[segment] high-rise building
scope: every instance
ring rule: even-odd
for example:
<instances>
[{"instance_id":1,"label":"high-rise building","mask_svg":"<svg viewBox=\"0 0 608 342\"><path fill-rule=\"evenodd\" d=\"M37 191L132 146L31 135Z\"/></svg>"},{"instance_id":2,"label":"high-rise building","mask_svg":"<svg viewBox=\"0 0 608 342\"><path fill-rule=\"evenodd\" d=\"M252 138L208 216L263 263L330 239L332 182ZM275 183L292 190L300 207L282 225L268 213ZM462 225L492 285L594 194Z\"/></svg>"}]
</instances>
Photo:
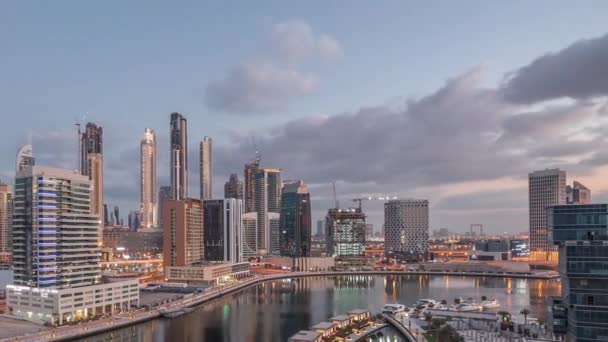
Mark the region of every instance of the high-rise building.
<instances>
[{"instance_id":1,"label":"high-rise building","mask_svg":"<svg viewBox=\"0 0 608 342\"><path fill-rule=\"evenodd\" d=\"M164 221L163 215L164 211L164 202L171 199L171 187L169 186L161 186L159 191L158 194L158 217L157 222L159 226L159 228L163 228L162 225Z\"/></svg>"},{"instance_id":2,"label":"high-rise building","mask_svg":"<svg viewBox=\"0 0 608 342\"><path fill-rule=\"evenodd\" d=\"M101 217L103 212L103 135L102 127L90 122L86 124L84 132L81 133L80 140L80 159L81 175L87 175L92 184L91 195L91 205L92 213ZM104 224L100 224L100 242L101 240L101 229Z\"/></svg>"},{"instance_id":3,"label":"high-rise building","mask_svg":"<svg viewBox=\"0 0 608 342\"><path fill-rule=\"evenodd\" d=\"M113 212L113 217L115 225L121 225L121 222L119 208L118 206L115 206Z\"/></svg>"},{"instance_id":4,"label":"high-rise building","mask_svg":"<svg viewBox=\"0 0 608 342\"><path fill-rule=\"evenodd\" d=\"M180 200L188 197L188 164L187 141L187 120L179 113L175 112L170 115L170 143L171 197L174 200Z\"/></svg>"},{"instance_id":5,"label":"high-rise building","mask_svg":"<svg viewBox=\"0 0 608 342\"><path fill-rule=\"evenodd\" d=\"M210 261L241 262L242 258L242 207L242 200L234 199L219 199L215 200L203 200L205 255L205 260Z\"/></svg>"},{"instance_id":6,"label":"high-rise building","mask_svg":"<svg viewBox=\"0 0 608 342\"><path fill-rule=\"evenodd\" d=\"M88 177L69 170L47 167L31 166L16 174L13 222L13 248L15 279L15 284L40 288L52 287L61 288L96 284L100 282L101 274L99 267L99 216L92 213L90 194L92 186Z\"/></svg>"},{"instance_id":7,"label":"high-rise building","mask_svg":"<svg viewBox=\"0 0 608 342\"><path fill-rule=\"evenodd\" d=\"M87 162L89 154L103 154L103 132L102 128L93 123L89 122L85 127L85 131L81 133L80 140L80 160L81 174L86 175L90 175L90 166L88 162Z\"/></svg>"},{"instance_id":8,"label":"high-rise building","mask_svg":"<svg viewBox=\"0 0 608 342\"><path fill-rule=\"evenodd\" d=\"M156 196L157 182L156 174L157 166L157 149L156 136L153 129L145 128L144 137L140 144L140 197L141 223L143 228L151 228L157 226L157 194Z\"/></svg>"},{"instance_id":9,"label":"high-rise building","mask_svg":"<svg viewBox=\"0 0 608 342\"><path fill-rule=\"evenodd\" d=\"M265 168L259 170L254 176L254 208L258 215L258 248L264 253L279 255L280 251L278 225L276 231L269 223L269 213L273 213L280 214L281 187L282 185L280 174L281 169L273 168Z\"/></svg>"},{"instance_id":10,"label":"high-rise building","mask_svg":"<svg viewBox=\"0 0 608 342\"><path fill-rule=\"evenodd\" d=\"M244 202L245 212L253 212L255 211L254 181L254 177L260 169L260 159L256 159L250 163L245 164L244 171Z\"/></svg>"},{"instance_id":11,"label":"high-rise building","mask_svg":"<svg viewBox=\"0 0 608 342\"><path fill-rule=\"evenodd\" d=\"M20 147L17 153L16 160L16 173L25 169L29 166L35 165L35 161L32 150L32 145L28 144Z\"/></svg>"},{"instance_id":12,"label":"high-rise building","mask_svg":"<svg viewBox=\"0 0 608 342\"><path fill-rule=\"evenodd\" d=\"M110 224L110 222L108 208L107 204L104 204L103 207L104 207L104 211L103 218L104 226L109 226Z\"/></svg>"},{"instance_id":13,"label":"high-rise building","mask_svg":"<svg viewBox=\"0 0 608 342\"><path fill-rule=\"evenodd\" d=\"M163 252L164 266L189 266L197 264L204 261L204 238L203 215L203 206L200 199L189 199L180 200L168 200L163 203Z\"/></svg>"},{"instance_id":14,"label":"high-rise building","mask_svg":"<svg viewBox=\"0 0 608 342\"><path fill-rule=\"evenodd\" d=\"M257 240L257 212L251 212L249 213L244 213L242 216L242 231L241 248L243 261L246 261L248 258L256 256L258 253Z\"/></svg>"},{"instance_id":15,"label":"high-rise building","mask_svg":"<svg viewBox=\"0 0 608 342\"><path fill-rule=\"evenodd\" d=\"M428 251L429 225L429 213L428 200L424 200L405 199L403 200L390 200L384 204L385 248L385 254L398 257L413 258L422 257L426 258Z\"/></svg>"},{"instance_id":16,"label":"high-rise building","mask_svg":"<svg viewBox=\"0 0 608 342\"><path fill-rule=\"evenodd\" d=\"M317 229L316 234L318 238L319 238L323 237L325 229L324 230L325 222L324 220L317 220Z\"/></svg>"},{"instance_id":17,"label":"high-rise building","mask_svg":"<svg viewBox=\"0 0 608 342\"><path fill-rule=\"evenodd\" d=\"M13 202L13 196L10 185L0 182L0 268L6 268L12 264L12 224Z\"/></svg>"},{"instance_id":18,"label":"high-rise building","mask_svg":"<svg viewBox=\"0 0 608 342\"><path fill-rule=\"evenodd\" d=\"M116 310L125 311L139 304L139 279L105 283L101 283L99 228L101 221L99 216L92 213L91 196L93 186L87 175L82 175L77 171L46 167L29 166L16 174L13 226L14 285L6 285L6 292L8 313L22 318L33 319L52 324L62 324L105 314L112 315Z\"/></svg>"},{"instance_id":19,"label":"high-rise building","mask_svg":"<svg viewBox=\"0 0 608 342\"><path fill-rule=\"evenodd\" d=\"M365 224L365 215L360 208L350 209L340 209L334 208L329 210L326 219L326 249L328 255L341 256L364 256L365 252L365 243L366 239Z\"/></svg>"},{"instance_id":20,"label":"high-rise building","mask_svg":"<svg viewBox=\"0 0 608 342\"><path fill-rule=\"evenodd\" d=\"M567 201L566 199L567 204L587 204L591 202L591 190L586 187L581 183L573 180L573 186L567 185L566 188L566 193Z\"/></svg>"},{"instance_id":21,"label":"high-rise building","mask_svg":"<svg viewBox=\"0 0 608 342\"><path fill-rule=\"evenodd\" d=\"M283 186L281 198L280 227L280 254L284 256L295 257L310 257L312 231L310 194L307 187L302 180L292 182L286 182Z\"/></svg>"},{"instance_id":22,"label":"high-rise building","mask_svg":"<svg viewBox=\"0 0 608 342\"><path fill-rule=\"evenodd\" d=\"M200 199L205 200L213 198L212 185L212 160L212 137L205 136L201 141L199 150L200 154Z\"/></svg>"},{"instance_id":23,"label":"high-rise building","mask_svg":"<svg viewBox=\"0 0 608 342\"><path fill-rule=\"evenodd\" d=\"M559 247L559 270L561 277L562 297L553 299L553 328L555 334L566 335L565 341L577 341L587 342L604 340L608 333L608 326L605 321L608 316L608 289L606 285L608 281L607 265L608 253L608 204L583 204L579 205L559 205L548 209L548 225L551 242Z\"/></svg>"},{"instance_id":24,"label":"high-rise building","mask_svg":"<svg viewBox=\"0 0 608 342\"><path fill-rule=\"evenodd\" d=\"M558 169L547 169L540 171L536 171L529 174L529 212L530 242L530 257L535 260L544 261L557 261L557 249L549 243L547 232L547 207L566 204L566 172Z\"/></svg>"},{"instance_id":25,"label":"high-rise building","mask_svg":"<svg viewBox=\"0 0 608 342\"><path fill-rule=\"evenodd\" d=\"M141 211L137 210L131 210L128 216L128 224L129 230L133 231L137 231L141 226Z\"/></svg>"},{"instance_id":26,"label":"high-rise building","mask_svg":"<svg viewBox=\"0 0 608 342\"><path fill-rule=\"evenodd\" d=\"M234 173L230 175L229 181L225 183L224 190L224 198L232 198L239 199L243 200L243 182L238 179L238 175Z\"/></svg>"}]
</instances>

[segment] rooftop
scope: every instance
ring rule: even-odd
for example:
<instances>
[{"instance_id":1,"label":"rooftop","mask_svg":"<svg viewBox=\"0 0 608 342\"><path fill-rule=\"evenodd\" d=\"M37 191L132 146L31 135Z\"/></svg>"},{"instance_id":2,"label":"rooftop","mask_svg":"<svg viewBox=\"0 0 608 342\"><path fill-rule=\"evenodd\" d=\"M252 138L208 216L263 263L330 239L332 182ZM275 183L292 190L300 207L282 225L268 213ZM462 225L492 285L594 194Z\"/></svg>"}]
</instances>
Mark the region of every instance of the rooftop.
<instances>
[{"instance_id":1,"label":"rooftop","mask_svg":"<svg viewBox=\"0 0 608 342\"><path fill-rule=\"evenodd\" d=\"M355 309L348 311L348 314L352 314L356 315L368 313L370 312L368 310L360 309Z\"/></svg>"},{"instance_id":2,"label":"rooftop","mask_svg":"<svg viewBox=\"0 0 608 342\"><path fill-rule=\"evenodd\" d=\"M301 330L290 338L289 341L314 341L319 338L321 334L317 332L305 330Z\"/></svg>"},{"instance_id":3,"label":"rooftop","mask_svg":"<svg viewBox=\"0 0 608 342\"><path fill-rule=\"evenodd\" d=\"M313 329L320 329L324 330L329 329L335 326L336 325L335 323L325 322L321 322L316 325L310 328Z\"/></svg>"},{"instance_id":4,"label":"rooftop","mask_svg":"<svg viewBox=\"0 0 608 342\"><path fill-rule=\"evenodd\" d=\"M330 321L345 321L351 319L351 317L347 315L340 315L330 318Z\"/></svg>"}]
</instances>

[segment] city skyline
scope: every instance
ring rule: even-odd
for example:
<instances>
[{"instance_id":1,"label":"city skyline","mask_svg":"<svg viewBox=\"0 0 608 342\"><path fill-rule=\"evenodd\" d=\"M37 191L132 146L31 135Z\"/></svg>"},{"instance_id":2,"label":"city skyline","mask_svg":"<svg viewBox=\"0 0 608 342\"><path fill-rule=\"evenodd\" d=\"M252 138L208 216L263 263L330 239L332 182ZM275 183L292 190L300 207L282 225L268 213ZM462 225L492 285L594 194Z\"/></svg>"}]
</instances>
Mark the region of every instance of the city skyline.
<instances>
[{"instance_id":1,"label":"city skyline","mask_svg":"<svg viewBox=\"0 0 608 342\"><path fill-rule=\"evenodd\" d=\"M605 202L608 185L599 175L607 168L601 151L606 144L600 134L605 125L600 114L603 102L594 98L606 94L605 84L591 81L602 70L607 41L600 8L583 8L569 4L550 6L552 15L538 29L530 7L546 11L546 3L529 4L527 12L507 4L491 7L477 4L491 20L491 25L482 16L460 26L456 14L470 11L471 6L438 10L447 27L456 27L453 37L442 37L439 28L421 24L420 20L376 22L378 32L368 32L357 25L360 16L387 17L410 12L407 3L379 8L353 8L351 17L333 25L330 19L339 9L330 5L325 15L273 6L264 16L256 10L240 15L247 34L216 28L217 22L201 23L185 14L183 24L206 37L218 34L217 45L192 47L166 28L152 25L164 14L183 15L182 9L150 8L150 16L141 23L150 33L138 31L126 35L139 43L127 47L103 37L93 46L83 38L99 32L99 25L79 25L83 17L57 12L59 8L33 8L25 4L15 5L14 11L32 14L18 21L7 15L4 21L16 35L7 37L7 49L29 52L23 62L4 56L12 67L2 71L11 87L1 95L20 128L8 131L7 143L0 147L0 179L10 183L15 152L31 133L35 156L45 165L75 168L73 124L82 116L104 128L104 202L137 209L137 167L119 168L137 157L139 134L144 127L152 127L159 134L159 184L169 184L167 114L177 111L187 117L190 131L189 194L198 194L198 173L195 142L206 136L214 137L214 188L221 189L230 172L241 174L243 164L252 160L255 150L250 137L254 136L264 164L284 168L284 179L304 179L310 187L314 219L322 218L333 201L330 183L336 180L339 197L344 205L359 194L388 194L404 198L428 198L432 210L431 227L465 231L472 220L484 223L488 232L527 230L526 174L532 170L560 167L594 191L594 201ZM255 80L253 71L272 76L268 84L256 84L255 101L244 101L252 91L228 92L238 80ZM58 51L72 50L74 44L95 51L85 63L70 63L59 57ZM49 12L62 19L65 28L83 31L71 40L55 34L60 29L49 23ZM379 230L382 223L382 203L370 203L365 205L369 221ZM137 36L154 37L173 44L166 52L145 54L140 51L158 51ZM578 78L564 79L563 67L549 68L562 63L583 66ZM361 161L351 155L353 150L375 167L362 172L353 166ZM338 127L352 129L351 137L331 142ZM29 19L49 26L46 34L29 30ZM505 12L518 16L523 24L517 28L502 19ZM35 101L22 101L23 75L28 75L28 98ZM125 25L107 28L111 37L121 36ZM390 44L396 33L405 33L406 44ZM585 24L569 30L562 27L570 18ZM424 58L441 45L443 57ZM174 72L152 72L161 62ZM454 146L461 154L447 154L442 146ZM40 34L52 43L33 46ZM75 87L81 77L86 77L89 87ZM436 9L423 6L415 13L432 13ZM169 51L183 59L173 62L167 58ZM49 94L43 84L58 82ZM119 17L125 19L134 10L128 7ZM211 8L209 13L225 13L226 8ZM494 26L494 31L470 29L476 27ZM289 44L303 38L311 44ZM74 6L71 13L85 11L84 7ZM56 70L64 70L66 77L57 77ZM415 141L423 142L426 148L418 149ZM352 122L370 122L356 128ZM417 151L403 156L401 150ZM380 47L387 52L377 57ZM541 130L537 122L547 123ZM107 71L103 77L96 69Z\"/></svg>"}]
</instances>

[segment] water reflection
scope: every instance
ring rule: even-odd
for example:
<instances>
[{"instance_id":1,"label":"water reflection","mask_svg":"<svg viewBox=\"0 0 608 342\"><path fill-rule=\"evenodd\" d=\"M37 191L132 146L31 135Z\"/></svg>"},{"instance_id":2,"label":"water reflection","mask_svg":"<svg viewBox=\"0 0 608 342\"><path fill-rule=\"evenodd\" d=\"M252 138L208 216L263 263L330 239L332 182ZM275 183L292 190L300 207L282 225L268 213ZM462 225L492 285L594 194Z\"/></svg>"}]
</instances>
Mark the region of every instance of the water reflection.
<instances>
[{"instance_id":1,"label":"water reflection","mask_svg":"<svg viewBox=\"0 0 608 342\"><path fill-rule=\"evenodd\" d=\"M503 309L516 313L526 306L532 311L532 316L546 322L548 316L548 297L560 294L560 285L559 281L550 281L485 277L425 276L407 275L399 276L380 276L314 277L268 282L218 300L199 308L192 313L172 320L164 319L156 320L86 339L89 341L270 341L285 341L298 330L305 329L334 315L340 314L354 308L367 308L377 313L386 302L397 302L410 305L420 298L431 298L452 303L455 297L474 298L478 300L483 296L500 299Z\"/></svg>"}]
</instances>

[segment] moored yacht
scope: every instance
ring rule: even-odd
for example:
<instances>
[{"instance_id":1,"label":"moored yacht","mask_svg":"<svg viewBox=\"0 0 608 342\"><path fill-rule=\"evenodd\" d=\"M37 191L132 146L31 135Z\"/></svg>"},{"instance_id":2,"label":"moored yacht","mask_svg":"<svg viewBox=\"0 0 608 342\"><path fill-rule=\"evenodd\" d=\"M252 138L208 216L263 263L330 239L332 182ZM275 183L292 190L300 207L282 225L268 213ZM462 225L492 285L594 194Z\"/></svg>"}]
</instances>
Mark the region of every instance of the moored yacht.
<instances>
[{"instance_id":1,"label":"moored yacht","mask_svg":"<svg viewBox=\"0 0 608 342\"><path fill-rule=\"evenodd\" d=\"M493 299L491 300L486 300L481 302L481 305L483 309L489 309L500 308L501 305L497 299Z\"/></svg>"},{"instance_id":2,"label":"moored yacht","mask_svg":"<svg viewBox=\"0 0 608 342\"><path fill-rule=\"evenodd\" d=\"M393 314L393 315L397 313L402 312L406 309L405 305L394 303L396 304L387 304L383 307L382 312L383 313Z\"/></svg>"}]
</instances>

